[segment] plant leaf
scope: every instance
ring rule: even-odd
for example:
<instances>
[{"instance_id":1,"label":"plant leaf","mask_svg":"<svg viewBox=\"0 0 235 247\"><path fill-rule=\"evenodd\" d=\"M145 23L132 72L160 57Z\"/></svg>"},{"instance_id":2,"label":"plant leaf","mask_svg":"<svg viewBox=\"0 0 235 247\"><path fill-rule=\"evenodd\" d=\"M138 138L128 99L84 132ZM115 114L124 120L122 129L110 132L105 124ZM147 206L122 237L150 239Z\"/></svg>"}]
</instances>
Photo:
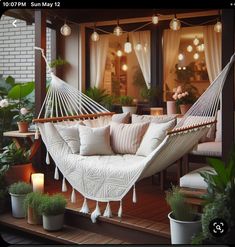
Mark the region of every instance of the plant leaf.
<instances>
[{"instance_id":1,"label":"plant leaf","mask_svg":"<svg viewBox=\"0 0 235 247\"><path fill-rule=\"evenodd\" d=\"M19 100L22 98L26 97L27 96L31 93L32 93L35 87L35 86L34 82L28 82L26 83L18 84L13 87L8 93L8 97L12 99Z\"/></svg>"}]
</instances>

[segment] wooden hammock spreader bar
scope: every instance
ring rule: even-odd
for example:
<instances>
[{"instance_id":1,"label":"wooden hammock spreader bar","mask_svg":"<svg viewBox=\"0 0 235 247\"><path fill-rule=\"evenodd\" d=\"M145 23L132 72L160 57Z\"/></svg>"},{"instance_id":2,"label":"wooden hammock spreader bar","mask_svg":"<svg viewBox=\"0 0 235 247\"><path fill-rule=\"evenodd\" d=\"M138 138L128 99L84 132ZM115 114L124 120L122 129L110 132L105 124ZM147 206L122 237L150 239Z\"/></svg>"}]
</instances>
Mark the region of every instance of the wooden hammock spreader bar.
<instances>
[{"instance_id":1,"label":"wooden hammock spreader bar","mask_svg":"<svg viewBox=\"0 0 235 247\"><path fill-rule=\"evenodd\" d=\"M114 112L107 112L103 113L87 114L85 114L69 116L58 117L44 118L33 119L33 123L37 123L54 122L60 122L66 120L84 119L91 118L96 118L102 116L111 116L116 113Z\"/></svg>"},{"instance_id":2,"label":"wooden hammock spreader bar","mask_svg":"<svg viewBox=\"0 0 235 247\"><path fill-rule=\"evenodd\" d=\"M167 135L169 135L177 133L182 132L193 129L200 127L206 126L212 124L214 124L218 121L216 120L212 120L201 124L197 124L185 127L178 128L174 130L171 130L167 132Z\"/></svg>"}]
</instances>

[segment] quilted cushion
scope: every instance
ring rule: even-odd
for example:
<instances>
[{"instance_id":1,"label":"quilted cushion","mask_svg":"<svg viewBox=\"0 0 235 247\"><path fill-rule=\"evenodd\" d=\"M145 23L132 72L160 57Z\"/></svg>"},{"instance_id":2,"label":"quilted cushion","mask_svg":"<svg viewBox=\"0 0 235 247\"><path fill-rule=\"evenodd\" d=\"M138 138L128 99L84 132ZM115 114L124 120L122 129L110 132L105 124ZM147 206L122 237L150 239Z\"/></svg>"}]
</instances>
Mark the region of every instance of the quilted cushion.
<instances>
[{"instance_id":1,"label":"quilted cushion","mask_svg":"<svg viewBox=\"0 0 235 247\"><path fill-rule=\"evenodd\" d=\"M140 115L132 114L132 123L138 123L149 122L160 123L164 123L170 121L177 118L175 117L177 116L171 115L160 115L156 116L150 115Z\"/></svg>"},{"instance_id":2,"label":"quilted cushion","mask_svg":"<svg viewBox=\"0 0 235 247\"><path fill-rule=\"evenodd\" d=\"M141 142L140 146L135 154L143 156L147 156L158 147L163 140L166 136L167 132L167 130L172 129L175 125L175 120L171 120L171 121L164 123L160 123L158 124L153 122L152 124L151 122Z\"/></svg>"},{"instance_id":3,"label":"quilted cushion","mask_svg":"<svg viewBox=\"0 0 235 247\"><path fill-rule=\"evenodd\" d=\"M113 152L110 145L110 125L98 128L93 128L86 126L79 125L79 133L81 145L80 148L80 154L83 155L111 155L114 153Z\"/></svg>"},{"instance_id":4,"label":"quilted cushion","mask_svg":"<svg viewBox=\"0 0 235 247\"><path fill-rule=\"evenodd\" d=\"M120 124L113 122L111 124L111 142L112 148L115 153L126 154L135 154L141 142L142 138L146 131L148 127L149 123L145 123L127 124Z\"/></svg>"}]
</instances>

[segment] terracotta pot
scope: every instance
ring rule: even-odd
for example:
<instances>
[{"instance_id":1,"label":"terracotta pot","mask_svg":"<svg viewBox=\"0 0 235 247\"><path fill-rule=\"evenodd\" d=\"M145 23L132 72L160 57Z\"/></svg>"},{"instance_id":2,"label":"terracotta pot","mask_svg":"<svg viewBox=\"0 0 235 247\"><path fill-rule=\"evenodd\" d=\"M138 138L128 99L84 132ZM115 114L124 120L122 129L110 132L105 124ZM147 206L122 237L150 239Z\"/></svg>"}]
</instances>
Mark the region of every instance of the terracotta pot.
<instances>
[{"instance_id":1,"label":"terracotta pot","mask_svg":"<svg viewBox=\"0 0 235 247\"><path fill-rule=\"evenodd\" d=\"M7 185L9 185L16 182L20 181L24 181L30 184L31 174L35 172L34 168L33 167L32 163L27 163L29 164L22 164L11 166L5 175L5 177Z\"/></svg>"},{"instance_id":2,"label":"terracotta pot","mask_svg":"<svg viewBox=\"0 0 235 247\"><path fill-rule=\"evenodd\" d=\"M38 225L42 224L42 217L41 215L37 215L37 214L33 208L32 207L28 207L27 214L27 220L28 224Z\"/></svg>"},{"instance_id":3,"label":"terracotta pot","mask_svg":"<svg viewBox=\"0 0 235 247\"><path fill-rule=\"evenodd\" d=\"M17 122L19 131L20 133L24 133L28 132L29 124L28 122Z\"/></svg>"},{"instance_id":4,"label":"terracotta pot","mask_svg":"<svg viewBox=\"0 0 235 247\"><path fill-rule=\"evenodd\" d=\"M180 110L182 115L183 114L184 115L191 107L193 105L189 104L182 105L184 104L180 105Z\"/></svg>"}]
</instances>

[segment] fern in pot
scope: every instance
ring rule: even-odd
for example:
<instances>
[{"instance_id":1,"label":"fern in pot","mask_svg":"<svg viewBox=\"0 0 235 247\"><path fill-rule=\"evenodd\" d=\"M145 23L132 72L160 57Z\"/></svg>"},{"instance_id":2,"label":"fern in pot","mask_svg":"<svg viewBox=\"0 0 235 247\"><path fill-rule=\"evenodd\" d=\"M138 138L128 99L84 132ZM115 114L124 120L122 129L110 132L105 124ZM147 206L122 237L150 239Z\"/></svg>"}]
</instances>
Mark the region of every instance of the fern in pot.
<instances>
[{"instance_id":1,"label":"fern in pot","mask_svg":"<svg viewBox=\"0 0 235 247\"><path fill-rule=\"evenodd\" d=\"M196 234L201 231L201 218L200 214L197 214L190 205L186 203L184 195L181 193L179 187L172 186L172 189L167 192L166 196L166 200L169 205L170 206L172 211L168 214L168 217L170 221L171 237L171 243L174 244L190 244L191 242L191 238Z\"/></svg>"},{"instance_id":2,"label":"fern in pot","mask_svg":"<svg viewBox=\"0 0 235 247\"><path fill-rule=\"evenodd\" d=\"M119 100L121 105L122 105L122 109L123 113L127 113L130 112L130 114L135 114L137 111L137 107L135 104L134 106L133 99L131 96L120 96Z\"/></svg>"},{"instance_id":3,"label":"fern in pot","mask_svg":"<svg viewBox=\"0 0 235 247\"><path fill-rule=\"evenodd\" d=\"M64 213L66 204L66 200L64 196L60 194L55 194L51 196L48 195L44 195L44 196L41 203L39 208L39 212L42 214L43 220L43 227L45 230L52 231L56 231L62 229L64 220Z\"/></svg>"},{"instance_id":4,"label":"fern in pot","mask_svg":"<svg viewBox=\"0 0 235 247\"><path fill-rule=\"evenodd\" d=\"M24 218L25 216L24 204L24 200L27 194L31 192L32 192L32 185L28 183L22 182L18 181L20 182L13 183L9 188L9 193L11 197L12 215L17 218Z\"/></svg>"}]
</instances>

